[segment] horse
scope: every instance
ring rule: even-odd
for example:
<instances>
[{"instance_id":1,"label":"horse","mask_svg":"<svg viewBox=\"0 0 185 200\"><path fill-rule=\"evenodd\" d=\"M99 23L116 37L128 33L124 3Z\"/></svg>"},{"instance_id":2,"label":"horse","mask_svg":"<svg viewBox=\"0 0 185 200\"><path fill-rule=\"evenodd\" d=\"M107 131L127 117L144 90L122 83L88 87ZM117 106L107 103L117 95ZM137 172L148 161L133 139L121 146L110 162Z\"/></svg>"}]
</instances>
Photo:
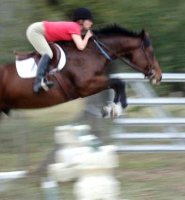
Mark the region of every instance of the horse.
<instances>
[{"instance_id":1,"label":"horse","mask_svg":"<svg viewBox=\"0 0 185 200\"><path fill-rule=\"evenodd\" d=\"M131 31L123 27L114 24L105 26L105 27L93 30L94 35L89 41L85 50L81 51L76 48L73 42L57 42L57 45L61 46L65 53L66 57L66 66L61 70L56 70L52 73L48 72L47 77L54 82L55 86L46 92L34 93L32 89L34 80L34 77L25 79L19 77L17 73L15 63L6 64L0 65L0 113L4 113L8 114L11 109L34 109L48 107L70 101L79 98L83 98L95 94L104 90L111 89L115 90L115 97L113 101L116 105L120 104L123 109L127 106L124 81L116 78L112 79L109 76L107 65L113 60L120 59L126 63L135 70L143 73L146 77L150 79L153 84L158 84L161 82L162 74L160 66L154 54L152 45L149 33L144 30L137 32ZM111 112L115 115L114 108L111 108Z\"/></svg>"}]
</instances>

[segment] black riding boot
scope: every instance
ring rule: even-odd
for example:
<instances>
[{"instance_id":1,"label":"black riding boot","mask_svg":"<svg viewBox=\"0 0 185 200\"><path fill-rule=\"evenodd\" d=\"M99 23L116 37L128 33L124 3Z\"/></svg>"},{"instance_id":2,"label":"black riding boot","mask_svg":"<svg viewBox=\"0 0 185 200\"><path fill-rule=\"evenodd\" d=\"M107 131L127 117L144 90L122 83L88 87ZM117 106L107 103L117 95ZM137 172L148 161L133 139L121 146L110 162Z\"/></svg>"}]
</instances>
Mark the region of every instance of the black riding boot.
<instances>
[{"instance_id":1,"label":"black riding boot","mask_svg":"<svg viewBox=\"0 0 185 200\"><path fill-rule=\"evenodd\" d=\"M46 54L42 56L39 62L38 67L37 76L34 83L33 90L36 93L41 92L39 91L44 90L46 91L50 89L48 88L50 88L55 84L51 81L47 81L49 80L45 79L46 71L47 73L48 66L51 60L49 56Z\"/></svg>"}]
</instances>

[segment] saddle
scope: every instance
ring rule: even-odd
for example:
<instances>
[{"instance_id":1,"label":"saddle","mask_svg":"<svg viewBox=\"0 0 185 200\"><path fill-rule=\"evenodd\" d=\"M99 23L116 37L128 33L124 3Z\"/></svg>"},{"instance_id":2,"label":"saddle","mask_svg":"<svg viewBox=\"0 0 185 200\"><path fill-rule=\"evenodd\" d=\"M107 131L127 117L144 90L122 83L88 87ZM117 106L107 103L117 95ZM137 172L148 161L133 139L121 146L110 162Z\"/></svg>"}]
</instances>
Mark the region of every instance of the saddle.
<instances>
[{"instance_id":1,"label":"saddle","mask_svg":"<svg viewBox=\"0 0 185 200\"><path fill-rule=\"evenodd\" d=\"M32 52L21 52L15 51L17 52L14 52L16 60L16 67L18 75L22 78L31 78L36 76L37 71L38 63L41 57L41 55L37 52L36 51ZM51 43L49 44L53 52L53 57L50 64L49 69L49 71L62 70L66 63L66 57L64 52L60 46L58 44L54 43Z\"/></svg>"},{"instance_id":2,"label":"saddle","mask_svg":"<svg viewBox=\"0 0 185 200\"><path fill-rule=\"evenodd\" d=\"M34 58L35 61L38 65L39 59L40 61L41 55L37 52L36 51L30 52L19 52L18 51L14 52L14 53L16 57L16 60L20 61L31 58ZM50 47L53 52L53 57L50 64L50 68L55 68L58 64L60 60L61 56L61 52L58 46L54 43L50 43L49 45Z\"/></svg>"}]
</instances>

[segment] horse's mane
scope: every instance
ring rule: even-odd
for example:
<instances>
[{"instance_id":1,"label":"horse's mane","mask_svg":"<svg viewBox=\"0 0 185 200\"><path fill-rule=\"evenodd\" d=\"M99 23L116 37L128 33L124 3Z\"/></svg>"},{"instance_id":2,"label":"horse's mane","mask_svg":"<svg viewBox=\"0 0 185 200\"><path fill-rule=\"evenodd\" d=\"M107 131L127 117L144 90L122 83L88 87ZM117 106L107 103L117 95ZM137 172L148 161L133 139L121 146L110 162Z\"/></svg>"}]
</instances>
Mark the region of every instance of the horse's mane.
<instances>
[{"instance_id":1,"label":"horse's mane","mask_svg":"<svg viewBox=\"0 0 185 200\"><path fill-rule=\"evenodd\" d=\"M94 33L99 36L108 35L121 35L131 37L139 37L141 33L142 32L139 32L131 31L127 29L116 24L112 24L114 25L108 25L105 27L98 29L94 29L93 32Z\"/></svg>"},{"instance_id":2,"label":"horse's mane","mask_svg":"<svg viewBox=\"0 0 185 200\"><path fill-rule=\"evenodd\" d=\"M129 30L116 24L111 24L113 25L108 25L104 27L98 29L94 29L92 30L95 35L99 36L120 35L128 37L140 37L141 33L141 31L139 32ZM73 47L74 43L70 41L58 41L57 43L61 46L67 46L72 45Z\"/></svg>"}]
</instances>

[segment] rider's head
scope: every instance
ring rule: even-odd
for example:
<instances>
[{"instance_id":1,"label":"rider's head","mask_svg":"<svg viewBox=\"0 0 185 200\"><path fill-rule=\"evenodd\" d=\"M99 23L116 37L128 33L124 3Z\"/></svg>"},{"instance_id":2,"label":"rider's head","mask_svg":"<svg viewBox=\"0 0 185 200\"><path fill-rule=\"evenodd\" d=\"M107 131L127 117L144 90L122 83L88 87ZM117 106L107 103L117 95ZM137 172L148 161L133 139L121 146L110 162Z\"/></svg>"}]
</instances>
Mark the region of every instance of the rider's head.
<instances>
[{"instance_id":1,"label":"rider's head","mask_svg":"<svg viewBox=\"0 0 185 200\"><path fill-rule=\"evenodd\" d=\"M72 20L76 22L78 22L84 27L82 28L86 30L90 29L93 24L93 18L92 14L90 10L86 8L79 8L75 10L73 14Z\"/></svg>"}]
</instances>

